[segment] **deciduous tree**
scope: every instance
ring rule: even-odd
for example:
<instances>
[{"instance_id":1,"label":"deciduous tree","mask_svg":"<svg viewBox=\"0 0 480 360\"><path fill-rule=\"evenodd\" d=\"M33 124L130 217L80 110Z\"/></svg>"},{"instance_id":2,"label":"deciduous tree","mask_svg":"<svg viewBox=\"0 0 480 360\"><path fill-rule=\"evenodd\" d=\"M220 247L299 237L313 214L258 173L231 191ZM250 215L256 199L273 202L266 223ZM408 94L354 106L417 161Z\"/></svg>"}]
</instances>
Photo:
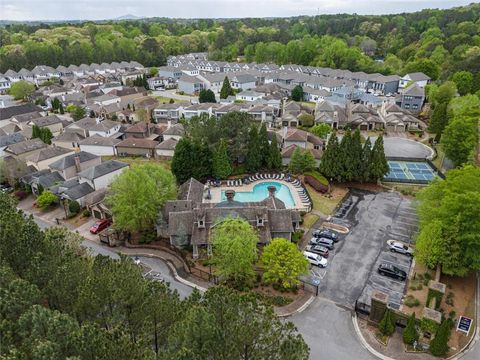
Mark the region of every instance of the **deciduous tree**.
<instances>
[{"instance_id":1,"label":"deciduous tree","mask_svg":"<svg viewBox=\"0 0 480 360\"><path fill-rule=\"evenodd\" d=\"M292 100L297 101L303 101L303 96L304 92L302 86L298 85L294 87L291 93L292 99Z\"/></svg>"},{"instance_id":2,"label":"deciduous tree","mask_svg":"<svg viewBox=\"0 0 480 360\"><path fill-rule=\"evenodd\" d=\"M283 238L274 238L263 250L261 261L264 267L263 280L266 284L275 284L284 289L288 290L296 287L300 282L298 278L299 276L308 272L309 263L298 248L295 243Z\"/></svg>"},{"instance_id":3,"label":"deciduous tree","mask_svg":"<svg viewBox=\"0 0 480 360\"><path fill-rule=\"evenodd\" d=\"M13 83L8 91L9 94L13 96L15 100L27 100L30 95L32 95L35 90L35 86L27 81L22 80Z\"/></svg>"},{"instance_id":4,"label":"deciduous tree","mask_svg":"<svg viewBox=\"0 0 480 360\"><path fill-rule=\"evenodd\" d=\"M158 217L159 210L167 200L175 199L176 193L176 189L174 177L170 172L162 166L149 163L131 167L117 176L109 187L107 200L111 207L112 214L115 220L114 226L119 229L131 232L147 231L152 229Z\"/></svg>"},{"instance_id":5,"label":"deciduous tree","mask_svg":"<svg viewBox=\"0 0 480 360\"><path fill-rule=\"evenodd\" d=\"M420 221L420 228L417 239L415 255L418 261L433 269L440 264L443 273L450 275L464 276L471 272L480 270L480 255L477 250L480 246L480 193L480 169L473 166L465 166L464 168L447 171L446 180L435 180L418 194L419 204L417 210Z\"/></svg>"},{"instance_id":6,"label":"deciduous tree","mask_svg":"<svg viewBox=\"0 0 480 360\"><path fill-rule=\"evenodd\" d=\"M216 103L216 100L215 95L212 90L208 89L202 89L199 94L199 102L202 103Z\"/></svg>"},{"instance_id":7,"label":"deciduous tree","mask_svg":"<svg viewBox=\"0 0 480 360\"><path fill-rule=\"evenodd\" d=\"M238 289L244 289L252 286L255 278L255 273L253 269L253 265L257 258L257 249L258 235L250 224L245 220L238 218L226 218L214 227L212 240L213 246L213 257L217 270L217 274L222 281Z\"/></svg>"}]
</instances>

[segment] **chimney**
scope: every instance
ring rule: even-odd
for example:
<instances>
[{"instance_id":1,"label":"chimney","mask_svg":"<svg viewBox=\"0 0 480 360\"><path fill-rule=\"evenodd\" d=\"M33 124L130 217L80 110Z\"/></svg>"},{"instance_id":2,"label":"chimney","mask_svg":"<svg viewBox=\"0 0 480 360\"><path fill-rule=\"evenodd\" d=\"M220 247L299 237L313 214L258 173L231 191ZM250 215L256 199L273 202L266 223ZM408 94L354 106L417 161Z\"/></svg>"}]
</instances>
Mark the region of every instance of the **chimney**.
<instances>
[{"instance_id":1,"label":"chimney","mask_svg":"<svg viewBox=\"0 0 480 360\"><path fill-rule=\"evenodd\" d=\"M235 194L235 191L230 189L225 191L225 195L227 199L228 202L233 202Z\"/></svg>"},{"instance_id":2,"label":"chimney","mask_svg":"<svg viewBox=\"0 0 480 360\"><path fill-rule=\"evenodd\" d=\"M171 120L168 120L167 123L167 128L168 130L171 126Z\"/></svg>"},{"instance_id":3,"label":"chimney","mask_svg":"<svg viewBox=\"0 0 480 360\"><path fill-rule=\"evenodd\" d=\"M74 158L76 170L77 173L81 171L80 160L79 155L77 154L75 154Z\"/></svg>"},{"instance_id":4,"label":"chimney","mask_svg":"<svg viewBox=\"0 0 480 360\"><path fill-rule=\"evenodd\" d=\"M269 197L272 198L274 198L275 197L276 187L274 186L268 186Z\"/></svg>"}]
</instances>

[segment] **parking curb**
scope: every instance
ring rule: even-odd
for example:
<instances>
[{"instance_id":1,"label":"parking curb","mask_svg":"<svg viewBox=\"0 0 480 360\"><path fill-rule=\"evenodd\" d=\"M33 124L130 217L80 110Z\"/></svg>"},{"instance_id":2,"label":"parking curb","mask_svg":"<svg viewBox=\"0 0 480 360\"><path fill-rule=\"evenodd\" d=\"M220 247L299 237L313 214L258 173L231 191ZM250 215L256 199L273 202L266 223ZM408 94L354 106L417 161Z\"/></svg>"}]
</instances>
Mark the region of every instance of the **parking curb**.
<instances>
[{"instance_id":1,"label":"parking curb","mask_svg":"<svg viewBox=\"0 0 480 360\"><path fill-rule=\"evenodd\" d=\"M352 317L352 322L356 333L358 338L360 341L363 347L376 357L383 360L396 360L394 359L382 354L374 349L368 343L365 339L359 327L357 317L357 315L354 311L354 315Z\"/></svg>"},{"instance_id":2,"label":"parking curb","mask_svg":"<svg viewBox=\"0 0 480 360\"><path fill-rule=\"evenodd\" d=\"M159 259L166 263L169 268L172 272L174 279L181 283L185 285L196 289L203 292L207 291L207 288L205 288L185 279L179 275L175 267L171 262L171 260L163 258L163 257L158 255L146 253L136 252L138 253L128 253L120 251L115 252L130 256L140 256Z\"/></svg>"},{"instance_id":3,"label":"parking curb","mask_svg":"<svg viewBox=\"0 0 480 360\"><path fill-rule=\"evenodd\" d=\"M314 301L315 297L316 296L312 295L310 297L303 305L296 309L286 314L275 314L279 317L285 318L293 315L298 314L302 312L306 309L307 309L310 304Z\"/></svg>"}]
</instances>

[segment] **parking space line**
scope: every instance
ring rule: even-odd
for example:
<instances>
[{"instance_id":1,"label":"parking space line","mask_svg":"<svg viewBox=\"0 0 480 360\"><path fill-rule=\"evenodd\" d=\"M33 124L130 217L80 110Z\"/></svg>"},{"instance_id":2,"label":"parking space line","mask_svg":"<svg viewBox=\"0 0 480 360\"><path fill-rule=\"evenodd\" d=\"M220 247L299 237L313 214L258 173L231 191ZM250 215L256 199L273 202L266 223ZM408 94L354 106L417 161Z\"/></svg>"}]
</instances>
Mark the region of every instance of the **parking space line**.
<instances>
[{"instance_id":1,"label":"parking space line","mask_svg":"<svg viewBox=\"0 0 480 360\"><path fill-rule=\"evenodd\" d=\"M410 267L410 264L409 266L403 265L389 261L390 260L382 260L382 261L390 264L396 266L400 267L407 268L408 271Z\"/></svg>"},{"instance_id":2,"label":"parking space line","mask_svg":"<svg viewBox=\"0 0 480 360\"><path fill-rule=\"evenodd\" d=\"M403 285L406 283L404 282L403 282L396 280L392 278L381 276L381 275L380 275L375 274L371 275L371 278L375 277L376 278L384 280L387 280L385 279L386 277L388 281L392 281L397 284ZM393 291L396 292L398 291Z\"/></svg>"}]
</instances>

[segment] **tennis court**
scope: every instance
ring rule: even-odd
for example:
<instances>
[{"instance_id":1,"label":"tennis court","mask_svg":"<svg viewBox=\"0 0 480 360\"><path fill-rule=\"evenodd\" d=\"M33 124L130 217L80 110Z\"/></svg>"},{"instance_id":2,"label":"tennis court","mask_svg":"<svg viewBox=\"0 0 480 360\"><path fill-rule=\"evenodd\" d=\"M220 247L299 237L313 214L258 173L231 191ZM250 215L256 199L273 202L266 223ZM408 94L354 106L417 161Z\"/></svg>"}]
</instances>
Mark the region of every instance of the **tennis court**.
<instances>
[{"instance_id":1,"label":"tennis court","mask_svg":"<svg viewBox=\"0 0 480 360\"><path fill-rule=\"evenodd\" d=\"M384 181L400 181L398 182L406 181L411 182L418 181L422 183L429 182L437 175L435 170L426 162L400 161L394 161L390 160L388 162L390 169L389 173L384 177Z\"/></svg>"}]
</instances>

